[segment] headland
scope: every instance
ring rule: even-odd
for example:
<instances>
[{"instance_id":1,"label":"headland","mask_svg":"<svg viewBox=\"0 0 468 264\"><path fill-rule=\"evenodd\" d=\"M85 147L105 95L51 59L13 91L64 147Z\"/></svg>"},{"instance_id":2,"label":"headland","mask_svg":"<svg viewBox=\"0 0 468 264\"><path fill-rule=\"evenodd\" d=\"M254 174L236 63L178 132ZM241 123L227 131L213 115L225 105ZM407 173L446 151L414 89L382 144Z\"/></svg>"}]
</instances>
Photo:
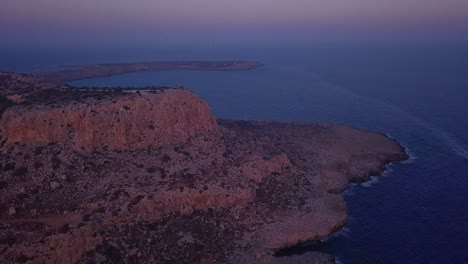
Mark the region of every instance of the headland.
<instances>
[{"instance_id":1,"label":"headland","mask_svg":"<svg viewBox=\"0 0 468 264\"><path fill-rule=\"evenodd\" d=\"M408 157L400 143L380 133L368 132L337 124L314 124L221 120L213 116L207 103L185 88L155 88L120 90L111 88L79 89L43 81L38 77L0 72L0 263L312 263L334 263L334 257L323 253L313 252L298 256L274 257L277 251L308 241L322 239L343 227L348 221L347 206L340 193L352 182L362 182L383 172L387 163L404 161Z\"/></svg>"},{"instance_id":2,"label":"headland","mask_svg":"<svg viewBox=\"0 0 468 264\"><path fill-rule=\"evenodd\" d=\"M241 61L154 61L152 62L116 63L98 64L74 65L64 65L68 69L60 71L37 73L36 76L44 80L55 83L64 83L84 79L109 76L133 72L144 71L177 70L201 70L222 71L245 70L255 69L263 65L259 62Z\"/></svg>"}]
</instances>

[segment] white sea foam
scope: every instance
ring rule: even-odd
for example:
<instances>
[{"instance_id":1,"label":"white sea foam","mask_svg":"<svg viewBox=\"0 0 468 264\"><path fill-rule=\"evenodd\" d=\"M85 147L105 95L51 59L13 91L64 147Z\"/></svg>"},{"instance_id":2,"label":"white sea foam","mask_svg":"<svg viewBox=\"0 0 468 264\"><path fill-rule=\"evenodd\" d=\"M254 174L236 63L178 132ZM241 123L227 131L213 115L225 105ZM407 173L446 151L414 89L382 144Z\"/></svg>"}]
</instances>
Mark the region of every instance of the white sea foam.
<instances>
[{"instance_id":1,"label":"white sea foam","mask_svg":"<svg viewBox=\"0 0 468 264\"><path fill-rule=\"evenodd\" d=\"M393 172L392 164L388 165L387 165L385 169L385 170L380 177L389 177Z\"/></svg>"},{"instance_id":2,"label":"white sea foam","mask_svg":"<svg viewBox=\"0 0 468 264\"><path fill-rule=\"evenodd\" d=\"M411 149L406 146L404 146L405 150L409 157L410 158L402 162L404 164L409 164L413 163L417 160L417 156L415 154Z\"/></svg>"},{"instance_id":3,"label":"white sea foam","mask_svg":"<svg viewBox=\"0 0 468 264\"><path fill-rule=\"evenodd\" d=\"M404 148L406 153L407 153L409 157L410 158L402 162L403 163L405 164L412 163L417 159L417 157L413 151L407 146L403 144L400 141L400 143ZM394 140L398 140L389 134L384 134L389 138Z\"/></svg>"},{"instance_id":4,"label":"white sea foam","mask_svg":"<svg viewBox=\"0 0 468 264\"><path fill-rule=\"evenodd\" d=\"M320 240L320 242L324 242L335 239L335 238L340 237L344 237L349 238L351 235L351 229L348 227L346 226L344 227L338 231Z\"/></svg>"},{"instance_id":5,"label":"white sea foam","mask_svg":"<svg viewBox=\"0 0 468 264\"><path fill-rule=\"evenodd\" d=\"M369 180L365 182L360 184L360 186L367 188L369 188L378 183L379 181L379 177L377 176L371 176Z\"/></svg>"}]
</instances>

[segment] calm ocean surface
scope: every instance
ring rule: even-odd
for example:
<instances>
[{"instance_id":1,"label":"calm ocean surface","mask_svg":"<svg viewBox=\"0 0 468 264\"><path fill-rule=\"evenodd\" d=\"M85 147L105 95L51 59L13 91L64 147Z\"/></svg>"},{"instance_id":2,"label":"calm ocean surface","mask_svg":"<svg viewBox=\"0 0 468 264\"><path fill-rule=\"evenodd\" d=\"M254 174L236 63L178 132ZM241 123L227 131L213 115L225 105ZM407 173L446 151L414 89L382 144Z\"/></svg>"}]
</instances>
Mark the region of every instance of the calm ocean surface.
<instances>
[{"instance_id":1,"label":"calm ocean surface","mask_svg":"<svg viewBox=\"0 0 468 264\"><path fill-rule=\"evenodd\" d=\"M160 60L186 60L235 59L256 60L266 63L264 67L249 71L176 71L142 72L79 81L71 83L80 86L115 86L182 85L191 89L208 101L215 115L222 118L315 122L339 122L363 129L383 132L400 141L410 152L412 159L404 164L391 165L385 175L362 185L354 185L343 194L349 205L350 220L346 228L322 243L299 248L294 252L299 253L309 250L318 250L336 255L340 263L468 263L468 102L468 49L461 45L433 45L429 47L410 46L406 47L354 45L278 46L265 49L231 47L227 49L201 48L196 51L179 50L175 48L138 50L137 53L119 50L101 52L92 50L70 53L63 50L38 53L11 52L1 55L0 70L29 72L54 68L60 64Z\"/></svg>"}]
</instances>

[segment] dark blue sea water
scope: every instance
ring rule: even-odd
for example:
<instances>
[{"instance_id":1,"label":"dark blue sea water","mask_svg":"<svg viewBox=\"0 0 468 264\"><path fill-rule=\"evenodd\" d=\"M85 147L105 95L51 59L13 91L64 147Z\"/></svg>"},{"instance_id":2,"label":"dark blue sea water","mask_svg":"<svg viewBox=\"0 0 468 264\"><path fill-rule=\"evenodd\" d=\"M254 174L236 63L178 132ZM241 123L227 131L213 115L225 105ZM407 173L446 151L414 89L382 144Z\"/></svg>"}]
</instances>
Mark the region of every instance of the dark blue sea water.
<instances>
[{"instance_id":1,"label":"dark blue sea water","mask_svg":"<svg viewBox=\"0 0 468 264\"><path fill-rule=\"evenodd\" d=\"M77 81L73 85L114 86L185 85L209 102L215 115L222 118L317 122L339 122L363 129L384 132L400 141L408 150L412 157L410 161L396 165L391 165L385 175L365 184L353 186L343 194L349 205L350 222L342 231L320 244L298 249L297 254L306 250L319 250L336 255L340 263L468 263L468 102L468 45L453 44L415 45L354 44L350 45L272 45L268 47L246 47L148 48L135 51L118 49L102 51L89 50L69 52L63 50L19 55L13 52L6 55L0 63L0 70L32 71L52 69L59 64L149 60L235 59L258 60L265 63L264 67L249 71L168 71L131 73L118 76Z\"/></svg>"}]
</instances>

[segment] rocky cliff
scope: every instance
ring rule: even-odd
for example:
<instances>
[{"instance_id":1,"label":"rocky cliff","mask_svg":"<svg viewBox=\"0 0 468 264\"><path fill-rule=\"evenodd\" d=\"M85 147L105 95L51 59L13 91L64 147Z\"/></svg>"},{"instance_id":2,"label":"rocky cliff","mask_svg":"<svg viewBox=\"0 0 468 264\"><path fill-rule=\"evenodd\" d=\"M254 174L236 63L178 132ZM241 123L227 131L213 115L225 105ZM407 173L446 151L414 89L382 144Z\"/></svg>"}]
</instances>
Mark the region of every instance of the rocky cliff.
<instances>
[{"instance_id":1,"label":"rocky cliff","mask_svg":"<svg viewBox=\"0 0 468 264\"><path fill-rule=\"evenodd\" d=\"M210 113L209 106L197 96L187 90L177 89L138 91L120 93L106 100L100 100L92 96L82 99L64 102L54 102L50 100L46 100L35 103L12 107L5 111L0 121L1 136L7 139L7 143L23 143L40 144L59 143L68 145L78 150L129 150L155 148L165 145L181 143L194 136L215 132L219 129L214 117Z\"/></svg>"},{"instance_id":2,"label":"rocky cliff","mask_svg":"<svg viewBox=\"0 0 468 264\"><path fill-rule=\"evenodd\" d=\"M352 182L366 181L370 176L380 174L389 162L398 162L407 158L403 148L395 141L382 134L362 131L344 126L246 121L215 120L206 103L189 91L181 89L159 89L125 90L64 87L38 83L34 80L25 83L38 89L24 88L18 80L31 80L26 77L10 75L0 85L0 95L19 95L21 100L5 99L0 122L0 263L296 263L334 263L333 256L314 251L300 256L275 257L281 250L307 241L321 239L341 228L347 221L347 206L340 193Z\"/></svg>"}]
</instances>

